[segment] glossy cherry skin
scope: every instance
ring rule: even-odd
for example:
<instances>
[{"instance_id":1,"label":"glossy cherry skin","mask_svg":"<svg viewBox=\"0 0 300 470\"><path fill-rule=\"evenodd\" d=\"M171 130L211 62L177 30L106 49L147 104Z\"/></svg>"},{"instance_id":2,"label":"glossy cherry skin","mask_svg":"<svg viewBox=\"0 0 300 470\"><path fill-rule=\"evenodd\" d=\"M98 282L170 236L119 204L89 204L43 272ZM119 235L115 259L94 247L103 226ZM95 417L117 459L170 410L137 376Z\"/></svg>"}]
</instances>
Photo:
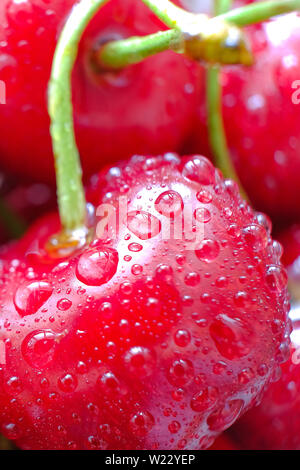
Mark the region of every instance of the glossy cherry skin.
<instances>
[{"instance_id":1,"label":"glossy cherry skin","mask_svg":"<svg viewBox=\"0 0 300 470\"><path fill-rule=\"evenodd\" d=\"M55 259L45 252L45 242L60 229L58 217L55 213L37 222L18 244L2 249L0 307L0 349L1 355L0 420L2 432L24 449L201 449L209 447L215 437L227 428L256 401L276 372L286 350L288 337L286 275L280 263L281 249L270 237L270 224L265 216L257 214L242 200L235 183L225 180L204 156L179 158L175 153L156 158L137 157L99 174L93 181L87 197L97 208L96 233L90 245L66 259ZM110 232L101 231L102 217L108 213ZM112 230L115 213L122 216L116 230ZM178 231L179 220L184 221L184 230ZM274 324L279 328L274 336ZM118 207L126 208L123 215Z\"/></svg>"},{"instance_id":2,"label":"glossy cherry skin","mask_svg":"<svg viewBox=\"0 0 300 470\"><path fill-rule=\"evenodd\" d=\"M99 170L102 165L140 153L159 154L166 151L179 150L191 133L195 117L197 89L201 86L202 81L196 66L182 56L170 51L159 54L139 64L129 67L118 73L97 73L91 59L93 48L100 42L112 39L153 33L165 27L140 0L111 0L95 17L89 25L80 44L77 62L73 72L73 99L76 135L85 177ZM41 0L29 0L22 2L3 0L0 6L0 78L6 87L6 105L0 105L0 133L6 137L0 143L0 161L3 167L20 175L47 182L54 181L54 169L52 147L49 132L49 119L47 111L47 89L53 56L59 34L75 0L52 0L48 2Z\"/></svg>"},{"instance_id":3,"label":"glossy cherry skin","mask_svg":"<svg viewBox=\"0 0 300 470\"><path fill-rule=\"evenodd\" d=\"M299 184L300 166L300 149L299 126L300 118L299 89L300 63L299 56L300 34L300 17L296 14L290 14L260 25L247 28L256 63L250 68L234 67L223 68L221 79L223 91L223 113L229 149L241 181L255 207L266 212L274 218L282 220L300 220L300 188ZM206 153L209 149L206 124L205 98L203 94L198 111L198 121L196 131L197 150Z\"/></svg>"},{"instance_id":4,"label":"glossy cherry skin","mask_svg":"<svg viewBox=\"0 0 300 470\"><path fill-rule=\"evenodd\" d=\"M260 406L247 413L232 431L243 447L249 449L265 449L300 450L300 425L299 421L300 405L300 307L300 272L299 268L300 250L299 236L300 232L300 225L294 225L280 234L279 238L284 248L283 260L286 264L289 277L289 286L293 299L290 317L292 321L293 329L291 336L290 359L281 366L281 376L279 381L270 386Z\"/></svg>"},{"instance_id":5,"label":"glossy cherry skin","mask_svg":"<svg viewBox=\"0 0 300 470\"><path fill-rule=\"evenodd\" d=\"M238 445L231 437L228 433L224 433L216 439L214 443L209 449L210 450L215 450L213 451L222 450L240 450L240 449Z\"/></svg>"}]
</instances>

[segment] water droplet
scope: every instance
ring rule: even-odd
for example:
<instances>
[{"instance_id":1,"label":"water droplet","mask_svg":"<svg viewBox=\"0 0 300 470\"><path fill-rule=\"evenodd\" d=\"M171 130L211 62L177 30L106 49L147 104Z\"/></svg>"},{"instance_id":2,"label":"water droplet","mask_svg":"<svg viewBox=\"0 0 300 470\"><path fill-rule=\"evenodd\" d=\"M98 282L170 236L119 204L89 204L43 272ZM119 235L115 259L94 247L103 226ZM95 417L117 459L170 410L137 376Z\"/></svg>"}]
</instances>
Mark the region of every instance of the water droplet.
<instances>
[{"instance_id":1,"label":"water droplet","mask_svg":"<svg viewBox=\"0 0 300 470\"><path fill-rule=\"evenodd\" d=\"M161 214L169 218L173 218L182 212L184 206L183 201L179 193L171 190L163 193L156 199L155 204L155 209Z\"/></svg>"},{"instance_id":2,"label":"water droplet","mask_svg":"<svg viewBox=\"0 0 300 470\"><path fill-rule=\"evenodd\" d=\"M180 430L181 426L179 422L177 421L172 421L168 426L168 428L171 434L175 434Z\"/></svg>"},{"instance_id":3,"label":"water droplet","mask_svg":"<svg viewBox=\"0 0 300 470\"><path fill-rule=\"evenodd\" d=\"M15 294L14 301L15 306L18 312L21 316L25 316L35 314L46 302L50 297L53 291L53 287L49 283L45 281L35 281L25 285L23 285L18 288Z\"/></svg>"},{"instance_id":4,"label":"water droplet","mask_svg":"<svg viewBox=\"0 0 300 470\"><path fill-rule=\"evenodd\" d=\"M1 428L2 433L4 434L7 439L14 440L18 439L21 435L20 431L18 427L15 423L8 423L2 425Z\"/></svg>"},{"instance_id":5,"label":"water droplet","mask_svg":"<svg viewBox=\"0 0 300 470\"><path fill-rule=\"evenodd\" d=\"M271 265L267 267L266 277L266 281L270 289L274 292L280 293L286 288L287 282L287 274L284 268L278 265Z\"/></svg>"},{"instance_id":6,"label":"water droplet","mask_svg":"<svg viewBox=\"0 0 300 470\"><path fill-rule=\"evenodd\" d=\"M77 385L77 381L76 377L71 374L67 373L62 377L58 379L58 386L62 391L67 392L72 392L76 389Z\"/></svg>"},{"instance_id":7,"label":"water droplet","mask_svg":"<svg viewBox=\"0 0 300 470\"><path fill-rule=\"evenodd\" d=\"M117 270L118 264L118 254L116 250L111 248L100 248L98 247L85 251L80 257L77 264L76 274L78 279L85 284L91 286L99 286L109 281L113 277Z\"/></svg>"},{"instance_id":8,"label":"water droplet","mask_svg":"<svg viewBox=\"0 0 300 470\"><path fill-rule=\"evenodd\" d=\"M149 377L154 372L156 364L156 357L153 351L145 347L137 346L131 348L125 353L124 358L124 362L126 367L129 372L135 376L140 378Z\"/></svg>"},{"instance_id":9,"label":"water droplet","mask_svg":"<svg viewBox=\"0 0 300 470\"><path fill-rule=\"evenodd\" d=\"M143 266L139 265L140 264L136 264L132 266L131 271L133 275L138 275L142 273L143 271Z\"/></svg>"},{"instance_id":10,"label":"water droplet","mask_svg":"<svg viewBox=\"0 0 300 470\"><path fill-rule=\"evenodd\" d=\"M57 302L57 306L58 310L65 311L66 311L72 306L72 302L68 299L65 298L61 299Z\"/></svg>"},{"instance_id":11,"label":"water droplet","mask_svg":"<svg viewBox=\"0 0 300 470\"><path fill-rule=\"evenodd\" d=\"M5 390L6 388L7 393L13 396L16 396L23 391L23 385L20 378L16 376L12 376L9 380L8 379L5 385Z\"/></svg>"},{"instance_id":12,"label":"water droplet","mask_svg":"<svg viewBox=\"0 0 300 470\"><path fill-rule=\"evenodd\" d=\"M147 411L141 411L137 413L130 419L129 426L129 428L132 433L133 434L139 437L143 437L147 435L149 431L153 428L155 422L153 416Z\"/></svg>"},{"instance_id":13,"label":"water droplet","mask_svg":"<svg viewBox=\"0 0 300 470\"><path fill-rule=\"evenodd\" d=\"M218 390L214 387L209 387L201 390L195 394L192 398L191 403L191 407L194 411L199 412L201 412L209 410L216 403L218 396Z\"/></svg>"},{"instance_id":14,"label":"water droplet","mask_svg":"<svg viewBox=\"0 0 300 470\"><path fill-rule=\"evenodd\" d=\"M191 286L195 286L199 284L200 280L200 276L198 273L192 272L186 275L184 280L186 285Z\"/></svg>"},{"instance_id":15,"label":"water droplet","mask_svg":"<svg viewBox=\"0 0 300 470\"><path fill-rule=\"evenodd\" d=\"M199 208L194 211L194 216L197 221L203 223L208 223L211 219L211 214L209 210L205 208Z\"/></svg>"},{"instance_id":16,"label":"water droplet","mask_svg":"<svg viewBox=\"0 0 300 470\"><path fill-rule=\"evenodd\" d=\"M191 339L191 335L189 331L184 329L180 329L175 332L174 337L175 344L180 347L185 347L190 343Z\"/></svg>"},{"instance_id":17,"label":"water droplet","mask_svg":"<svg viewBox=\"0 0 300 470\"><path fill-rule=\"evenodd\" d=\"M172 364L169 369L167 376L169 381L172 385L179 386L179 387L188 383L193 379L194 375L194 368L192 362L188 360L184 359L176 359Z\"/></svg>"},{"instance_id":18,"label":"water droplet","mask_svg":"<svg viewBox=\"0 0 300 470\"><path fill-rule=\"evenodd\" d=\"M192 181L194 181L203 185L209 185L215 183L215 170L211 162L206 158L202 156L197 156L187 162L184 167L182 172L185 177Z\"/></svg>"},{"instance_id":19,"label":"water droplet","mask_svg":"<svg viewBox=\"0 0 300 470\"><path fill-rule=\"evenodd\" d=\"M250 368L245 368L239 373L238 378L239 383L242 385L248 384L253 378L254 377L254 373L252 369Z\"/></svg>"},{"instance_id":20,"label":"water droplet","mask_svg":"<svg viewBox=\"0 0 300 470\"><path fill-rule=\"evenodd\" d=\"M220 248L218 242L214 240L208 239L204 239L199 245L195 251L196 255L199 259L200 260L206 262L213 262L218 257L220 250Z\"/></svg>"},{"instance_id":21,"label":"water droplet","mask_svg":"<svg viewBox=\"0 0 300 470\"><path fill-rule=\"evenodd\" d=\"M224 407L215 411L208 417L207 421L209 428L213 431L221 432L227 429L236 421L240 414L244 405L243 400L237 399L227 402Z\"/></svg>"},{"instance_id":22,"label":"water droplet","mask_svg":"<svg viewBox=\"0 0 300 470\"><path fill-rule=\"evenodd\" d=\"M253 250L258 251L265 249L268 243L268 235L264 227L260 225L256 224L252 224L245 227L242 231L243 235L246 242Z\"/></svg>"},{"instance_id":23,"label":"water droplet","mask_svg":"<svg viewBox=\"0 0 300 470\"><path fill-rule=\"evenodd\" d=\"M36 368L43 368L52 362L54 357L56 347L59 339L61 335L57 334L50 330L39 330L31 333L25 338L22 344L21 350L24 358L29 365Z\"/></svg>"},{"instance_id":24,"label":"water droplet","mask_svg":"<svg viewBox=\"0 0 300 470\"><path fill-rule=\"evenodd\" d=\"M236 318L232 318L224 314L220 314L215 318L210 327L210 334L218 350L223 357L232 360L242 357L248 354L251 348L250 339L252 335L250 328L241 320Z\"/></svg>"},{"instance_id":25,"label":"water droplet","mask_svg":"<svg viewBox=\"0 0 300 470\"><path fill-rule=\"evenodd\" d=\"M147 212L141 211L132 211L127 214L127 225L129 230L135 235L142 240L147 240L159 234L161 230L161 224L160 220L151 214Z\"/></svg>"},{"instance_id":26,"label":"water droplet","mask_svg":"<svg viewBox=\"0 0 300 470\"><path fill-rule=\"evenodd\" d=\"M134 252L138 252L142 250L143 248L143 246L137 243L132 243L128 245L128 247L129 251Z\"/></svg>"},{"instance_id":27,"label":"water droplet","mask_svg":"<svg viewBox=\"0 0 300 470\"><path fill-rule=\"evenodd\" d=\"M203 203L204 204L208 204L212 202L213 198L212 194L208 191L204 189L200 191L199 191L196 196L199 202Z\"/></svg>"}]
</instances>

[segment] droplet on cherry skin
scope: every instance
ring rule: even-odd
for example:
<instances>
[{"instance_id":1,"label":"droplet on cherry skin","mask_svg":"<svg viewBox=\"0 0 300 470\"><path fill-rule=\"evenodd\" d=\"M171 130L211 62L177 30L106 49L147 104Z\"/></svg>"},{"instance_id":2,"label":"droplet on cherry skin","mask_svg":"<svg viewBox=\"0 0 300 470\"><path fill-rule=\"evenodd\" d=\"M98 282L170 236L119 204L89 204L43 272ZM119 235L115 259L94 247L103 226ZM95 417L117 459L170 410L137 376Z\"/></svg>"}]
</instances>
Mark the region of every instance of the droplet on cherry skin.
<instances>
[{"instance_id":1,"label":"droplet on cherry skin","mask_svg":"<svg viewBox=\"0 0 300 470\"><path fill-rule=\"evenodd\" d=\"M14 304L18 312L21 316L25 316L34 314L45 304L52 294L53 290L52 286L49 282L45 281L33 281L33 282L20 286L17 290L14 297Z\"/></svg>"},{"instance_id":2,"label":"droplet on cherry skin","mask_svg":"<svg viewBox=\"0 0 300 470\"><path fill-rule=\"evenodd\" d=\"M183 176L187 178L192 181L199 183L203 185L210 185L215 183L215 168L207 158L202 156L198 156L189 160L185 165L182 172Z\"/></svg>"},{"instance_id":3,"label":"droplet on cherry skin","mask_svg":"<svg viewBox=\"0 0 300 470\"><path fill-rule=\"evenodd\" d=\"M152 415L147 411L141 411L132 416L130 420L129 425L129 430L135 435L139 437L143 437L147 435L149 431L154 427L155 421Z\"/></svg>"},{"instance_id":4,"label":"droplet on cherry skin","mask_svg":"<svg viewBox=\"0 0 300 470\"><path fill-rule=\"evenodd\" d=\"M154 373L156 362L156 357L153 351L148 348L139 346L135 346L125 353L124 357L124 361L126 368L128 372L141 378L148 377Z\"/></svg>"},{"instance_id":5,"label":"droplet on cherry skin","mask_svg":"<svg viewBox=\"0 0 300 470\"><path fill-rule=\"evenodd\" d=\"M216 240L208 239L204 239L198 246L195 251L196 255L197 256L199 260L209 263L215 261L215 260L218 256L220 252L220 247L217 241Z\"/></svg>"},{"instance_id":6,"label":"droplet on cherry skin","mask_svg":"<svg viewBox=\"0 0 300 470\"><path fill-rule=\"evenodd\" d=\"M182 212L184 205L182 198L179 193L175 191L170 190L166 191L159 195L155 202L155 209L161 214L169 218L173 218L177 215Z\"/></svg>"},{"instance_id":7,"label":"droplet on cherry skin","mask_svg":"<svg viewBox=\"0 0 300 470\"><path fill-rule=\"evenodd\" d=\"M160 220L151 214L147 212L143 211L132 211L127 214L127 226L129 230L141 240L147 240L159 234L161 230L161 224Z\"/></svg>"},{"instance_id":8,"label":"droplet on cherry skin","mask_svg":"<svg viewBox=\"0 0 300 470\"><path fill-rule=\"evenodd\" d=\"M219 314L213 321L210 327L210 334L215 344L217 349L222 356L228 359L232 360L240 358L248 354L251 349L251 339L252 333L249 326L247 326L239 319L230 317L224 314Z\"/></svg>"},{"instance_id":9,"label":"droplet on cherry skin","mask_svg":"<svg viewBox=\"0 0 300 470\"><path fill-rule=\"evenodd\" d=\"M188 384L192 380L194 376L194 369L193 365L191 361L187 359L175 359L168 370L167 377L170 383L178 387Z\"/></svg>"},{"instance_id":10,"label":"droplet on cherry skin","mask_svg":"<svg viewBox=\"0 0 300 470\"><path fill-rule=\"evenodd\" d=\"M211 413L207 420L209 428L213 431L221 432L227 429L237 420L240 415L243 408L244 404L243 400L239 399L235 399L237 400L232 400L226 403L223 408L221 408Z\"/></svg>"},{"instance_id":11,"label":"droplet on cherry skin","mask_svg":"<svg viewBox=\"0 0 300 470\"><path fill-rule=\"evenodd\" d=\"M78 279L85 284L89 286L99 286L109 281L113 277L117 270L119 258L118 253L115 249L106 247L105 248L99 247L90 249L81 254L77 264L76 273Z\"/></svg>"},{"instance_id":12,"label":"droplet on cherry skin","mask_svg":"<svg viewBox=\"0 0 300 470\"><path fill-rule=\"evenodd\" d=\"M36 368L40 369L51 363L53 361L56 347L59 339L61 335L50 330L38 330L29 334L23 341L21 348L23 357L30 366Z\"/></svg>"}]
</instances>

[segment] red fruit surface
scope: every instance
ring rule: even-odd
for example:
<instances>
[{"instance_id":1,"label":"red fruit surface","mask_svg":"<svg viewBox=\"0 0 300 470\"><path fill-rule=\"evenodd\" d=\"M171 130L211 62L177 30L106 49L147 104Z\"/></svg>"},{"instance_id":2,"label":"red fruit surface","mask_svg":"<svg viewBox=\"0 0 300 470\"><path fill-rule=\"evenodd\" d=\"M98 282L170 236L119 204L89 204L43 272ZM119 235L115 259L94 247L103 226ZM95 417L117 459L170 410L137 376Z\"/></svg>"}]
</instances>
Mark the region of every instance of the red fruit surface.
<instances>
[{"instance_id":1,"label":"red fruit surface","mask_svg":"<svg viewBox=\"0 0 300 470\"><path fill-rule=\"evenodd\" d=\"M249 68L244 68L239 66L223 68L221 79L223 87L223 113L229 148L241 181L255 207L277 218L299 220L300 214L300 187L299 183L300 167L300 140L299 135L300 113L299 95L300 59L299 53L300 39L300 17L296 14L289 14L263 24L247 28L255 59L255 65ZM198 111L198 122L196 132L197 150L206 154L210 151L207 137L205 99L203 94Z\"/></svg>"},{"instance_id":2,"label":"red fruit surface","mask_svg":"<svg viewBox=\"0 0 300 470\"><path fill-rule=\"evenodd\" d=\"M286 263L289 280L289 285L293 300L290 316L293 328L291 335L290 357L288 361L281 366L281 376L279 381L270 386L260 406L251 410L240 421L233 429L233 433L242 446L247 449L294 450L300 450L300 324L300 272L299 268L300 250L299 237L300 227L296 225L280 234L279 239L283 243L285 255L283 259Z\"/></svg>"},{"instance_id":3,"label":"red fruit surface","mask_svg":"<svg viewBox=\"0 0 300 470\"><path fill-rule=\"evenodd\" d=\"M149 34L165 28L160 22L140 0L111 0L90 23L81 42L77 62L73 72L73 97L76 135L85 177L99 170L101 165L140 153L157 154L167 151L179 150L191 133L195 116L197 87L201 85L201 78L196 66L182 56L169 51L157 55L137 65L129 67L118 73L107 73L97 74L89 62L92 49L100 41L124 37ZM6 137L0 141L0 162L7 170L42 181L54 181L54 169L47 108L47 89L53 55L59 34L75 0L28 0L20 2L2 0L0 6L0 79L6 86L6 105L0 105L0 133Z\"/></svg>"},{"instance_id":4,"label":"red fruit surface","mask_svg":"<svg viewBox=\"0 0 300 470\"><path fill-rule=\"evenodd\" d=\"M240 450L240 449L238 445L227 433L224 433L216 439L214 443L209 449L210 450Z\"/></svg>"},{"instance_id":5,"label":"red fruit surface","mask_svg":"<svg viewBox=\"0 0 300 470\"><path fill-rule=\"evenodd\" d=\"M286 274L280 263L281 246L270 238L270 225L266 217L253 211L240 197L236 184L223 178L207 159L201 156L180 158L173 153L157 158L136 157L95 177L88 198L98 207L97 232L99 238L100 208L118 210L120 196L126 196L125 213L116 232L109 232L100 239L95 236L89 246L67 259L52 259L44 249L45 241L59 230L58 216L54 214L39 221L17 245L2 250L0 303L1 386L0 391L0 430L24 449L208 449L216 436L232 425L237 418L258 400L263 390L273 378L288 346ZM166 235L182 218L186 224L181 238ZM194 233L202 233L200 240L191 240Z\"/></svg>"}]
</instances>

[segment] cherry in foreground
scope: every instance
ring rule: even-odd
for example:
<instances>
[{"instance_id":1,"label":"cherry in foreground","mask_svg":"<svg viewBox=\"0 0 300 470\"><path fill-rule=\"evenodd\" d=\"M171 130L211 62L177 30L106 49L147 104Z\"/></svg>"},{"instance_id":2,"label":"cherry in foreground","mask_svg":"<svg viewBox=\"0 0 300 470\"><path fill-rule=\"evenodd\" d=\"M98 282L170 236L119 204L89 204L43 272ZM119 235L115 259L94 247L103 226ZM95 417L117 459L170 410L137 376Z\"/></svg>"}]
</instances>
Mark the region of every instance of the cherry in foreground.
<instances>
[{"instance_id":1,"label":"cherry in foreground","mask_svg":"<svg viewBox=\"0 0 300 470\"><path fill-rule=\"evenodd\" d=\"M281 249L277 242L272 241L268 219L261 214L255 214L247 203L241 199L236 184L223 178L207 159L200 156L180 158L171 154L156 158L136 157L95 177L87 196L98 209L97 234L102 226L100 215L110 213L109 222L125 207L125 214L115 232L101 231L101 240L95 233L89 245L69 257L57 259L45 248L50 237L59 231L58 214L49 215L38 221L18 244L2 249L0 307L1 370L0 413L1 431L23 449L203 449L209 447L217 435L232 425L239 416L258 401L264 388L276 377L279 364L285 360L288 350L288 336L286 274L280 263ZM179 237L178 220L188 221ZM177 236L166 236L166 227Z\"/></svg>"}]
</instances>

